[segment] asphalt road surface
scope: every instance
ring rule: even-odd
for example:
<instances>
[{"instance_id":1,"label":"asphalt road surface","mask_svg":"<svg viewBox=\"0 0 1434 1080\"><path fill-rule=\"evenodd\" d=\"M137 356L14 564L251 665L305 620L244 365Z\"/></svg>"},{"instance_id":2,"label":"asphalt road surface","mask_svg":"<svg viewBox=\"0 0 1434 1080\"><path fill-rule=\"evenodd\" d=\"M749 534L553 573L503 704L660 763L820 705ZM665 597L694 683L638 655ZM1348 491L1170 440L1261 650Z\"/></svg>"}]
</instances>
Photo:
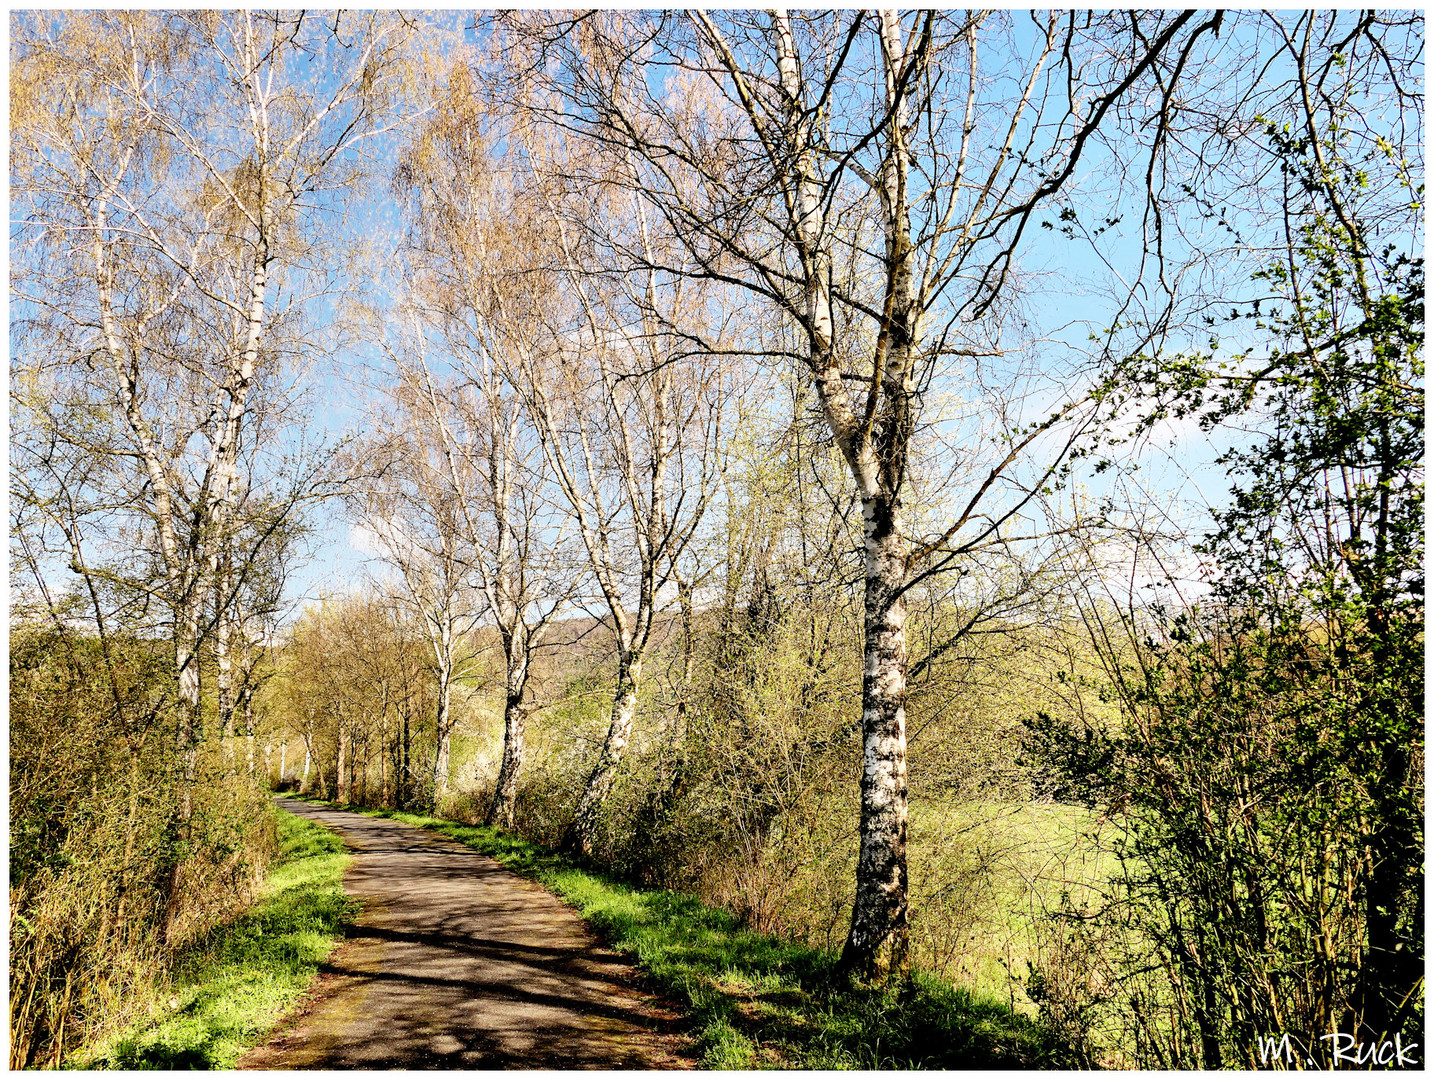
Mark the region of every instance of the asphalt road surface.
<instances>
[{"instance_id":1,"label":"asphalt road surface","mask_svg":"<svg viewBox=\"0 0 1434 1080\"><path fill-rule=\"evenodd\" d=\"M643 992L635 972L600 944L580 918L552 894L455 841L397 822L280 799L279 807L335 829L355 854L345 878L345 891L363 900L363 910L303 1001L264 1044L245 1054L238 1067L259 1069L500 1068L691 1068L675 1016Z\"/></svg>"}]
</instances>

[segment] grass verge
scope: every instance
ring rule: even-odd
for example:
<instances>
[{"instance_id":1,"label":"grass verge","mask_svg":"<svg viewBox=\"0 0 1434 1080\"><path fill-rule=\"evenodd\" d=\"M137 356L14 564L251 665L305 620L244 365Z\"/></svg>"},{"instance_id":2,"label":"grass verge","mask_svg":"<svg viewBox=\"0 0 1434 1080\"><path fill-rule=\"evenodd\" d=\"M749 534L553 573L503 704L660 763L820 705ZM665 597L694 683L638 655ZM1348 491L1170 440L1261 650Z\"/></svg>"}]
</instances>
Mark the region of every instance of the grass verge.
<instances>
[{"instance_id":1,"label":"grass verge","mask_svg":"<svg viewBox=\"0 0 1434 1080\"><path fill-rule=\"evenodd\" d=\"M858 1069L1036 1067L1065 1065L1060 1049L1038 1026L993 997L971 993L918 971L906 985L868 988L837 974L835 954L748 930L735 917L678 892L634 887L536 844L492 829L399 811L349 809L411 824L454 838L544 885L574 907L614 948L627 954L690 1019L703 1066L724 1069L775 1068Z\"/></svg>"},{"instance_id":2,"label":"grass verge","mask_svg":"<svg viewBox=\"0 0 1434 1080\"><path fill-rule=\"evenodd\" d=\"M71 1067L98 1069L231 1069L244 1051L259 1041L307 986L337 942L342 926L357 906L343 893L341 879L349 857L341 841L328 829L277 809L280 857L257 904L239 917L218 927L188 949L175 970L167 1010L70 1063Z\"/></svg>"}]
</instances>

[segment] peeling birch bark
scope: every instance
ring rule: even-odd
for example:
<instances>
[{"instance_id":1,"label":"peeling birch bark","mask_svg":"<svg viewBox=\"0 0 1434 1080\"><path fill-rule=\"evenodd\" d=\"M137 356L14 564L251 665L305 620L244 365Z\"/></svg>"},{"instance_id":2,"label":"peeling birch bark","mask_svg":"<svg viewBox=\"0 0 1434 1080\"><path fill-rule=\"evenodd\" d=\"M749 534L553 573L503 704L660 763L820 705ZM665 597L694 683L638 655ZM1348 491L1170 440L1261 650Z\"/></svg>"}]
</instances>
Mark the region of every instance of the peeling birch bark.
<instances>
[{"instance_id":1,"label":"peeling birch bark","mask_svg":"<svg viewBox=\"0 0 1434 1080\"><path fill-rule=\"evenodd\" d=\"M511 829L514 823L517 785L523 761L525 712L510 699L505 709L505 724L504 749L499 776L492 801L485 821L488 825Z\"/></svg>"}]
</instances>

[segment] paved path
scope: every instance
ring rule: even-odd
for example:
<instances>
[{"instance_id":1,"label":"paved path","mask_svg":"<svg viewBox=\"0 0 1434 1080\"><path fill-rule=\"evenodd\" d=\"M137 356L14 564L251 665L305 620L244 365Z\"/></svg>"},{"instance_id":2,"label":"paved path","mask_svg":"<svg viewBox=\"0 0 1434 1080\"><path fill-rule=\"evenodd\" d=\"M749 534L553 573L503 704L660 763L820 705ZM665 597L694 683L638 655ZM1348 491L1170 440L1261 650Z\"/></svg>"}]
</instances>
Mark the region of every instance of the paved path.
<instances>
[{"instance_id":1,"label":"paved path","mask_svg":"<svg viewBox=\"0 0 1434 1080\"><path fill-rule=\"evenodd\" d=\"M280 799L279 807L335 829L355 854L345 878L346 892L364 899L364 909L328 961L308 999L267 1041L240 1060L240 1068L690 1068L674 1018L640 991L635 973L599 944L580 918L552 894L455 841L397 822Z\"/></svg>"}]
</instances>

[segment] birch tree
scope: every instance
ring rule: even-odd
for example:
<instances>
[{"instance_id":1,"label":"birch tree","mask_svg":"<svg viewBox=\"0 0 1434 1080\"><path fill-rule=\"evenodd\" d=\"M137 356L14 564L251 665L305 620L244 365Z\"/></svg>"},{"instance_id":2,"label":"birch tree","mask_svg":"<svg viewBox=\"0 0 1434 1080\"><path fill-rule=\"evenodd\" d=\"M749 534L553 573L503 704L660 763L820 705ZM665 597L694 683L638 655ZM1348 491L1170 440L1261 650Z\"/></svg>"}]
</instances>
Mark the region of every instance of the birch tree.
<instances>
[{"instance_id":1,"label":"birch tree","mask_svg":"<svg viewBox=\"0 0 1434 1080\"><path fill-rule=\"evenodd\" d=\"M321 251L314 226L362 173L357 152L392 121L405 78L404 52L412 33L402 21L374 14L345 18L271 13L76 12L22 17L15 22L12 149L20 235L30 240L15 279L21 317L43 333L42 351L19 358L42 382L95 421L74 431L74 441L103 460L107 487L97 500L120 525L109 539L154 551L153 578L139 584L168 611L178 687L177 745L184 764L180 817L187 818L202 730L198 653L214 627L205 617L223 542L236 515L238 454L257 387L282 388L286 361L301 342L307 298L328 285L315 262ZM73 566L87 565L76 535L68 553ZM116 559L134 581L134 562Z\"/></svg>"},{"instance_id":2,"label":"birch tree","mask_svg":"<svg viewBox=\"0 0 1434 1080\"><path fill-rule=\"evenodd\" d=\"M452 487L441 448L421 428L422 421L409 414L360 446L358 456L381 462L377 476L351 491L347 497L357 519L379 542L382 560L398 571L403 583L402 596L419 618L431 651L437 684L436 742L433 769L433 791L436 804L450 793L451 749L455 718L452 699L455 678L477 652L472 633L483 611L473 580L475 557L465 523L462 493Z\"/></svg>"},{"instance_id":3,"label":"birch tree","mask_svg":"<svg viewBox=\"0 0 1434 1080\"><path fill-rule=\"evenodd\" d=\"M443 104L408 147L395 174L395 189L407 202L407 285L401 323L412 328L406 336L389 335L395 380L390 391L408 440L426 447L455 506L472 553L472 570L502 653L504 676L504 731L502 761L485 821L511 827L523 760L526 719L541 705L533 696L533 663L554 620L579 588L583 576L568 552L570 520L555 497L548 463L512 378L510 356L530 347L555 281L550 268L534 257L548 232L514 185L514 158L495 152L493 125L460 65L455 67Z\"/></svg>"},{"instance_id":4,"label":"birch tree","mask_svg":"<svg viewBox=\"0 0 1434 1080\"><path fill-rule=\"evenodd\" d=\"M972 368L1004 355L1009 343L1010 291L1024 234L1039 209L1052 203L1139 87L1148 115L1160 121L1181 68L1221 17L1188 13L1098 19L1033 12L1016 34L1007 15L957 12L797 14L658 15L590 13L556 21L539 16L507 15L510 62L529 108L562 130L606 148L603 177L636 193L678 241L689 266L661 260L661 270L732 283L783 314L803 342L791 358L805 370L861 500L865 532L865 604L860 849L854 905L842 965L862 975L876 975L884 947L898 970L906 959L906 593L914 583L989 545L1011 543L1030 530L1021 517L1075 444L1083 394L1048 389L1040 409L990 426L961 448L967 491L948 493L947 521L919 530L909 510L913 467L928 449L921 438L923 393L958 360Z\"/></svg>"},{"instance_id":5,"label":"birch tree","mask_svg":"<svg viewBox=\"0 0 1434 1080\"><path fill-rule=\"evenodd\" d=\"M611 721L579 802L568 843L587 854L592 852L601 813L631 735L647 650L664 589L676 585L680 554L693 539L712 496L719 406L677 384L677 372L666 366L645 377L618 359L611 341L592 350L595 356L587 366L572 356L558 370L534 371L531 383L532 406L559 484L573 509L589 564L614 635L617 662ZM695 441L701 445L696 469L687 458Z\"/></svg>"},{"instance_id":6,"label":"birch tree","mask_svg":"<svg viewBox=\"0 0 1434 1080\"><path fill-rule=\"evenodd\" d=\"M622 194L614 202L597 190L577 191L550 165L567 151L529 130L505 133L522 151L500 160L489 149L499 140L493 121L459 76L447 107L448 127L435 126L399 173L416 198L415 264L424 302L443 328L445 356L466 389L441 386L424 370L430 422L437 421L440 398L460 403L464 428L438 423L455 474L483 475L482 497L467 504L487 508L488 522L472 531L493 538L480 563L495 575L485 586L509 658L509 735L518 731L528 651L577 577L570 569L567 588L542 564L541 544L552 540L559 523L534 524L544 500L533 493L550 482L577 535L586 568L614 635L617 668L609 727L583 790L567 843L591 853L601 812L631 737L642 671L656 613L719 488L723 409L731 387L721 365L693 363L691 340L720 340L724 329L704 284L664 275L605 275L595 268L614 264L613 245L658 243L641 207ZM505 765L493 805L501 819L515 772L514 740L505 740ZM475 421L486 413L490 437L478 439ZM516 434L525 423L536 432L536 444ZM513 481L525 473L527 490ZM548 598L538 602L538 582Z\"/></svg>"},{"instance_id":7,"label":"birch tree","mask_svg":"<svg viewBox=\"0 0 1434 1080\"><path fill-rule=\"evenodd\" d=\"M523 760L526 721L543 703L533 695L533 661L546 644L548 630L578 590L582 580L581 568L570 559L563 513L553 507L548 464L522 413L522 402L496 366L481 359L487 352L471 353L459 347L453 353L463 359L464 385L444 392L431 372L424 371L421 383L409 389L415 400L414 417L437 436L453 490L462 493L460 505L468 535L475 544L474 570L485 604L484 613L496 632L503 662L503 747L500 768L484 821L511 829Z\"/></svg>"},{"instance_id":8,"label":"birch tree","mask_svg":"<svg viewBox=\"0 0 1434 1080\"><path fill-rule=\"evenodd\" d=\"M733 389L721 363L694 363L690 340L721 341L724 329L703 324L712 298L695 278L659 275L656 268L603 281L579 268L613 262L584 252L552 202L561 268L579 317L565 336L554 336L547 351L523 350L518 355L522 384L555 479L573 513L590 570L613 631L617 663L611 717L604 740L583 788L566 844L588 855L593 851L602 811L630 740L655 617L671 588L685 598L691 587L678 570L719 490L724 467L723 424ZM601 246L635 242L651 255L656 243L643 206L634 203L631 211L617 203L624 224L587 222L587 242Z\"/></svg>"}]
</instances>

